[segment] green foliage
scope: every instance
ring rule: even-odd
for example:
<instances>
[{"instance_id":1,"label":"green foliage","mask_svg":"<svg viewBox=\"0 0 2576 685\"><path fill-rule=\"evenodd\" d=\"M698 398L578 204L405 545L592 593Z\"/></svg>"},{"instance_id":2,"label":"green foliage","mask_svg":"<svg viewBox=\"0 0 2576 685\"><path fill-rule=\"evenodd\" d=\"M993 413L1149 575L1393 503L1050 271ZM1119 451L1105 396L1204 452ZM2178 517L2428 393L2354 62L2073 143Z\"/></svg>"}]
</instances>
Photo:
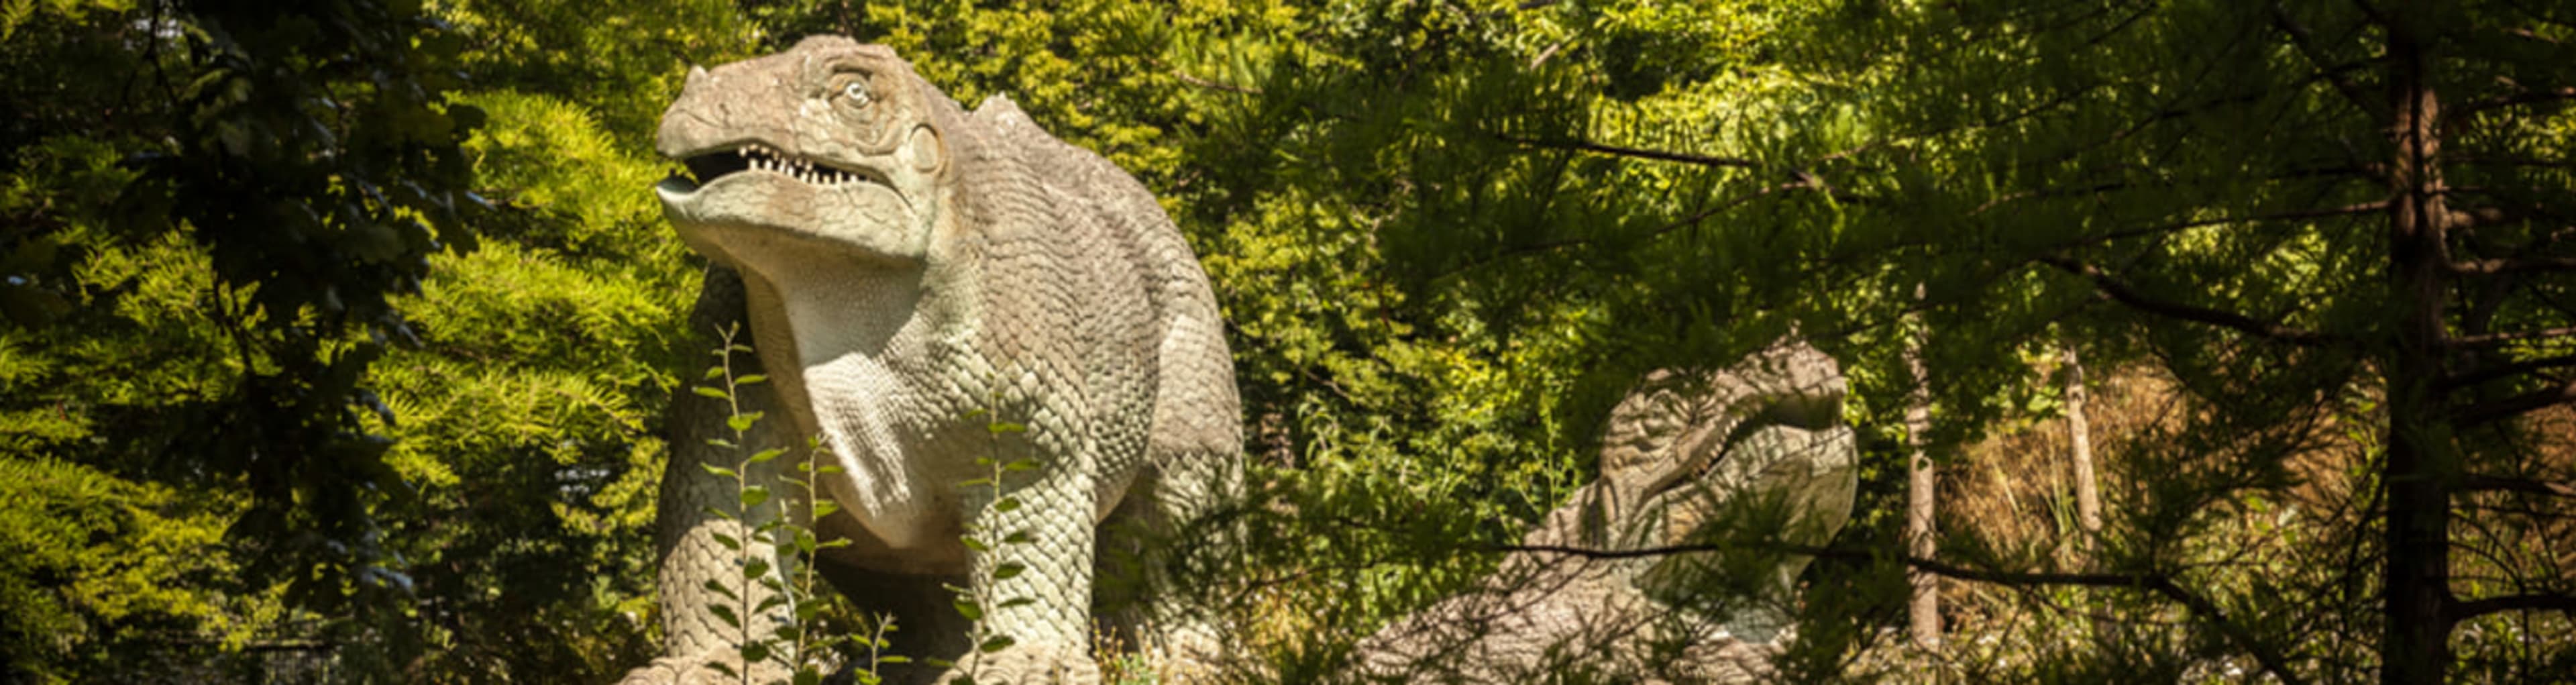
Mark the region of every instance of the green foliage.
<instances>
[{"instance_id":1,"label":"green foliage","mask_svg":"<svg viewBox=\"0 0 2576 685\"><path fill-rule=\"evenodd\" d=\"M0 456L0 481L11 484L10 497L0 498L0 653L9 655L12 675L50 683L80 678L149 679L175 668L214 670L242 665L218 660L227 647L234 650L261 638L260 597L211 594L208 588L240 588L230 579L240 570L230 559L201 553L222 541L225 526L242 508L241 498L196 497L167 486L138 484L70 462Z\"/></svg>"},{"instance_id":2,"label":"green foliage","mask_svg":"<svg viewBox=\"0 0 2576 685\"><path fill-rule=\"evenodd\" d=\"M748 452L749 434L764 413L742 411L740 393L767 380L760 375L737 375L732 368L734 354L751 355L753 348L736 342L739 328L723 331L720 345L710 352L722 361L706 369L706 378L722 383L692 386L694 394L727 402L727 425L733 437L708 439L709 445L741 455L731 468L701 463L702 470L733 482L736 494L732 508L709 506L706 513L740 524L739 536L717 532L716 541L734 551L739 575L729 583L711 578L707 587L723 599L709 602L704 608L736 630L737 661L714 659L704 665L748 685L766 670L760 667L774 662L788 672L788 681L800 685L819 683L838 660L834 655L859 640L867 640L871 659L859 678L873 682L891 620L879 619L874 633L867 635L824 635L825 612L848 612L846 598L817 591L816 552L852 544L848 539L818 540L813 528L797 521L814 521L833 512L834 506L817 492L813 477L838 470L832 466L817 468L810 452L790 458L800 475L761 476L780 473L772 462L789 453L785 447ZM772 491L772 482L795 490L782 494ZM790 504L801 504L806 510L791 515Z\"/></svg>"}]
</instances>

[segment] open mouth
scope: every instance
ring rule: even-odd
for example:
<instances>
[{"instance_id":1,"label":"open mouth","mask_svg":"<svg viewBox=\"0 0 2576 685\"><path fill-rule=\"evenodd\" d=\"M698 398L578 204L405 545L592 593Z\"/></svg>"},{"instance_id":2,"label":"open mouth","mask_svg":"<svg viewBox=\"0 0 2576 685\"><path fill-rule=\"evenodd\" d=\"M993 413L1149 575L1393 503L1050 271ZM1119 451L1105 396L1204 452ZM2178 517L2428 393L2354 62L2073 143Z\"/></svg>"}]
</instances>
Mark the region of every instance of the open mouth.
<instances>
[{"instance_id":1,"label":"open mouth","mask_svg":"<svg viewBox=\"0 0 2576 685\"><path fill-rule=\"evenodd\" d=\"M724 176L748 172L768 172L784 175L809 185L836 186L863 183L892 186L884 176L872 170L862 169L845 169L786 154L759 143L745 143L730 151L709 152L689 157L684 162L692 181L702 187Z\"/></svg>"}]
</instances>

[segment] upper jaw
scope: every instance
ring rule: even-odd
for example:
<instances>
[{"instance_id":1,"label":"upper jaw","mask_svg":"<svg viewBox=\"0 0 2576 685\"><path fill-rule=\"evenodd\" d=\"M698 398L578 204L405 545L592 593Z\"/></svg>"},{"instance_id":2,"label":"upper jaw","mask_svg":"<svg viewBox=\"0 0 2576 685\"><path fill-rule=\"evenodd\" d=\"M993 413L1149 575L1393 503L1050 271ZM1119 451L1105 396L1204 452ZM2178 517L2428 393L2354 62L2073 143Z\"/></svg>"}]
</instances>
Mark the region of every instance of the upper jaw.
<instances>
[{"instance_id":1,"label":"upper jaw","mask_svg":"<svg viewBox=\"0 0 2576 685\"><path fill-rule=\"evenodd\" d=\"M746 138L722 144L701 146L669 155L687 166L687 177L674 177L661 184L665 189L686 194L715 185L720 180L756 174L781 176L820 189L866 184L892 187L892 182L882 173L865 165L845 163L827 158L781 151L780 147L755 139Z\"/></svg>"}]
</instances>

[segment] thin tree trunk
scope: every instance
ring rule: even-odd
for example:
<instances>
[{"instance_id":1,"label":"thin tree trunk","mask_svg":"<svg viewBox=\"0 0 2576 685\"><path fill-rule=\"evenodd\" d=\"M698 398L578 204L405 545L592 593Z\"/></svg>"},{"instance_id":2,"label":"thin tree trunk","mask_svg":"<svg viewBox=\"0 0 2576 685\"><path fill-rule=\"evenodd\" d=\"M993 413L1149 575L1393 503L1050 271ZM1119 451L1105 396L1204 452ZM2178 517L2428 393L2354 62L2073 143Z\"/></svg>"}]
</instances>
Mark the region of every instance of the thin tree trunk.
<instances>
[{"instance_id":1,"label":"thin tree trunk","mask_svg":"<svg viewBox=\"0 0 2576 685\"><path fill-rule=\"evenodd\" d=\"M2433 62L2416 34L2424 5L2403 5L2388 20L2392 135L2397 147L2391 175L2390 248L2394 294L2402 310L2387 368L2388 416L2384 486L2387 490L2384 629L2381 645L2381 682L2390 685L2444 682L2451 655L2448 640L2452 627L2448 556L2449 496L2459 476L2459 465L2449 440L2449 420L2435 386L2444 373L2446 285L2442 268L2446 227L2439 160L2439 101L2429 77Z\"/></svg>"},{"instance_id":2,"label":"thin tree trunk","mask_svg":"<svg viewBox=\"0 0 2576 685\"><path fill-rule=\"evenodd\" d=\"M1905 533L1908 555L1918 559L1932 559L1935 552L1937 475L1924 447L1930 431L1928 376L1921 358L1921 343L1919 339L1909 344L1904 358L1916 386L1904 415L1909 447L1909 491ZM1908 607L1910 634L1917 646L1932 648L1940 645L1942 638L1937 575L1916 567L1909 571L1911 595Z\"/></svg>"},{"instance_id":3,"label":"thin tree trunk","mask_svg":"<svg viewBox=\"0 0 2576 685\"><path fill-rule=\"evenodd\" d=\"M2087 411L2088 395L2082 366L2076 350L2070 346L2063 349L2063 359L2067 369L2066 385L2064 390L2071 452L2078 523L2083 531L2082 542L2084 549L2090 550L2101 529L2101 504L2097 485Z\"/></svg>"}]
</instances>

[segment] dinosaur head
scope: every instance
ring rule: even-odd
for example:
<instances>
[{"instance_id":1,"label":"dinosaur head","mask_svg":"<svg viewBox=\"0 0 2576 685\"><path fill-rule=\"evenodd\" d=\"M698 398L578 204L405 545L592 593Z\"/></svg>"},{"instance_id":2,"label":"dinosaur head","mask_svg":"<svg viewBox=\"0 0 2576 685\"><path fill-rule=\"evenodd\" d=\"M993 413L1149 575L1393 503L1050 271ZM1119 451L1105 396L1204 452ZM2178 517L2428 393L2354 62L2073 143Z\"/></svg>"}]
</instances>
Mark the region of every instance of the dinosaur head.
<instances>
[{"instance_id":1,"label":"dinosaur head","mask_svg":"<svg viewBox=\"0 0 2576 685\"><path fill-rule=\"evenodd\" d=\"M957 108L888 48L837 37L814 37L783 53L690 72L682 94L663 116L656 146L662 155L686 163L690 178L667 178L656 189L684 241L719 262L759 271L763 253L838 250L876 258L915 260L923 258L945 204L940 195L952 158L942 131L958 118Z\"/></svg>"}]
</instances>

